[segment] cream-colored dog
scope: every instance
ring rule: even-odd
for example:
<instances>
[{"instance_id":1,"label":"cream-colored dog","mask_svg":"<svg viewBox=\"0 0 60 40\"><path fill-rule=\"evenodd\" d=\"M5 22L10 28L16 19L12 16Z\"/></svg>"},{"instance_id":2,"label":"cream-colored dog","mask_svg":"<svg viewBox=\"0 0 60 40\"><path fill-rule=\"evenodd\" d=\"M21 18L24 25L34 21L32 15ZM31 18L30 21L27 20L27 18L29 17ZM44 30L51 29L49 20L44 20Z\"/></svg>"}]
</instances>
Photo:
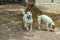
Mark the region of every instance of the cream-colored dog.
<instances>
[{"instance_id":1,"label":"cream-colored dog","mask_svg":"<svg viewBox=\"0 0 60 40\"><path fill-rule=\"evenodd\" d=\"M46 25L47 30L49 31L49 26L52 30L55 29L56 26L54 22L49 16L45 15L38 15L38 28L41 29L40 26L41 21L43 21Z\"/></svg>"}]
</instances>

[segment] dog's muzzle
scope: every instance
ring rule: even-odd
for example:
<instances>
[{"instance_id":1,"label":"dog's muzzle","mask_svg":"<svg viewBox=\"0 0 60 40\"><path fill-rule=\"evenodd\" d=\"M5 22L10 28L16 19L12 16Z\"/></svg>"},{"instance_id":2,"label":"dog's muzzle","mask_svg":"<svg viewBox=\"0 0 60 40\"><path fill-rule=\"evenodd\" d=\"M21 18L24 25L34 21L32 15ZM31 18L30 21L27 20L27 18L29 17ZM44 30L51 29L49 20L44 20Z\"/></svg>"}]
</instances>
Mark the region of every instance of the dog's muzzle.
<instances>
[{"instance_id":1,"label":"dog's muzzle","mask_svg":"<svg viewBox=\"0 0 60 40\"><path fill-rule=\"evenodd\" d=\"M32 19L31 18L30 14L29 16L27 16L28 19Z\"/></svg>"}]
</instances>

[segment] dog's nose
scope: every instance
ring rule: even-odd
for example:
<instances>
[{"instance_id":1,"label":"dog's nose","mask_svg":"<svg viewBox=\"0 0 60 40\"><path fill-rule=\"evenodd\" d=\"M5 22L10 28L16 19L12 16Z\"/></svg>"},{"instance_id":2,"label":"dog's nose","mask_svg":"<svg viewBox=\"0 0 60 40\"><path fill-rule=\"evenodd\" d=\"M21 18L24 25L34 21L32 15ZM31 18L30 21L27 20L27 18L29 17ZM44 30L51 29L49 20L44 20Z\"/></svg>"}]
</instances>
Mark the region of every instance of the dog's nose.
<instances>
[{"instance_id":1,"label":"dog's nose","mask_svg":"<svg viewBox=\"0 0 60 40\"><path fill-rule=\"evenodd\" d=\"M30 18L30 15L29 16Z\"/></svg>"}]
</instances>

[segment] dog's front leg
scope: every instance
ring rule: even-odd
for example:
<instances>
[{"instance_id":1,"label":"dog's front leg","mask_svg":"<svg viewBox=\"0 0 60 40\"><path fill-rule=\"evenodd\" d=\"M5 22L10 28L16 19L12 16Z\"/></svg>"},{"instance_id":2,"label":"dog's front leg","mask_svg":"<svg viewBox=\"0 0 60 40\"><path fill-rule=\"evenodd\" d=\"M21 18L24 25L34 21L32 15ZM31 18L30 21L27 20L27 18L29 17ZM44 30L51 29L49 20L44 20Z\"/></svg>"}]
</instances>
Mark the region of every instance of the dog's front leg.
<instances>
[{"instance_id":1,"label":"dog's front leg","mask_svg":"<svg viewBox=\"0 0 60 40\"><path fill-rule=\"evenodd\" d=\"M32 29L32 27L33 23L32 21L30 28L31 31Z\"/></svg>"},{"instance_id":2,"label":"dog's front leg","mask_svg":"<svg viewBox=\"0 0 60 40\"><path fill-rule=\"evenodd\" d=\"M52 24L50 27L52 31Z\"/></svg>"},{"instance_id":3,"label":"dog's front leg","mask_svg":"<svg viewBox=\"0 0 60 40\"><path fill-rule=\"evenodd\" d=\"M26 25L26 29L29 30L28 25L27 23Z\"/></svg>"},{"instance_id":4,"label":"dog's front leg","mask_svg":"<svg viewBox=\"0 0 60 40\"><path fill-rule=\"evenodd\" d=\"M39 20L38 18L38 27L39 31L41 28L40 27L41 19Z\"/></svg>"},{"instance_id":5,"label":"dog's front leg","mask_svg":"<svg viewBox=\"0 0 60 40\"><path fill-rule=\"evenodd\" d=\"M28 24L26 22L25 25L26 30L30 30L28 28Z\"/></svg>"},{"instance_id":6,"label":"dog's front leg","mask_svg":"<svg viewBox=\"0 0 60 40\"><path fill-rule=\"evenodd\" d=\"M48 24L47 22L46 27L48 32L49 31Z\"/></svg>"},{"instance_id":7,"label":"dog's front leg","mask_svg":"<svg viewBox=\"0 0 60 40\"><path fill-rule=\"evenodd\" d=\"M56 31L52 28L52 25L50 26L52 31Z\"/></svg>"}]
</instances>

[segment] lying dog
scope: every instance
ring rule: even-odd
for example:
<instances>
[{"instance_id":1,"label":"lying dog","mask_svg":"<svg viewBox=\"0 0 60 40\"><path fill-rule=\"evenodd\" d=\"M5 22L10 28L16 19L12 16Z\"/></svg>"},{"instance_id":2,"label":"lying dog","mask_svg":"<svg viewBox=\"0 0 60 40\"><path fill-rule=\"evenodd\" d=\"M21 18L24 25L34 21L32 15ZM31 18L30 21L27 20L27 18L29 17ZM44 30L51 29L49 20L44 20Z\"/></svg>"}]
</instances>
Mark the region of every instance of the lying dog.
<instances>
[{"instance_id":1,"label":"lying dog","mask_svg":"<svg viewBox=\"0 0 60 40\"><path fill-rule=\"evenodd\" d=\"M49 27L48 29L49 26L53 31L55 29L56 25L54 22L49 16L45 15L41 15L39 16L38 17L38 28L41 29L40 26L41 21L45 23L46 25L47 30L49 31Z\"/></svg>"},{"instance_id":2,"label":"lying dog","mask_svg":"<svg viewBox=\"0 0 60 40\"><path fill-rule=\"evenodd\" d=\"M27 30L29 30L29 26L30 26L30 30L32 30L32 26L33 22L32 15L31 11L27 11L23 16L23 20L24 26L26 29Z\"/></svg>"}]
</instances>

